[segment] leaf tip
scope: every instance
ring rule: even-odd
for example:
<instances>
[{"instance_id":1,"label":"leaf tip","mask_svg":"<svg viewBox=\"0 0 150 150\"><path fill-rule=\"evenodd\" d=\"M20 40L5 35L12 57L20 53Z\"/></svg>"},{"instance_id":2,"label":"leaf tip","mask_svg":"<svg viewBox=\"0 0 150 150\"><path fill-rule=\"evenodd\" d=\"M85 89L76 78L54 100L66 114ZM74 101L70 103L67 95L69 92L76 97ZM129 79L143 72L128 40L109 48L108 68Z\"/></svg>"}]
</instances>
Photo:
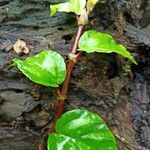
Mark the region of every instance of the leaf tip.
<instances>
[{"instance_id":1,"label":"leaf tip","mask_svg":"<svg viewBox=\"0 0 150 150\"><path fill-rule=\"evenodd\" d=\"M13 60L12 60L14 65L16 65L18 60L17 58L13 58Z\"/></svg>"},{"instance_id":2,"label":"leaf tip","mask_svg":"<svg viewBox=\"0 0 150 150\"><path fill-rule=\"evenodd\" d=\"M16 58L13 58L12 60L12 64L10 65L11 67L16 66L18 66L19 62L20 62L22 61Z\"/></svg>"},{"instance_id":3,"label":"leaf tip","mask_svg":"<svg viewBox=\"0 0 150 150\"><path fill-rule=\"evenodd\" d=\"M139 65L138 64L134 58L133 56L132 59L130 59L135 65Z\"/></svg>"},{"instance_id":4,"label":"leaf tip","mask_svg":"<svg viewBox=\"0 0 150 150\"><path fill-rule=\"evenodd\" d=\"M56 15L57 9L56 5L50 5L50 16L53 16L55 13Z\"/></svg>"}]
</instances>

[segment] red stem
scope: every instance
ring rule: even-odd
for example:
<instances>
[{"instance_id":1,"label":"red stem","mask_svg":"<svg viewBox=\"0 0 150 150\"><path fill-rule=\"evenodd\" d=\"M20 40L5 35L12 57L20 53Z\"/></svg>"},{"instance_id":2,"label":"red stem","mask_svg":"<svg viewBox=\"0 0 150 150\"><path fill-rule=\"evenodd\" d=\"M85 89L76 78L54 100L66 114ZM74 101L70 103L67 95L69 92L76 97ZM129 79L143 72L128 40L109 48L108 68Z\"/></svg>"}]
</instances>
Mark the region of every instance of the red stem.
<instances>
[{"instance_id":1,"label":"red stem","mask_svg":"<svg viewBox=\"0 0 150 150\"><path fill-rule=\"evenodd\" d=\"M73 68L75 64L75 62L74 61L70 59L67 65L67 73L66 78L63 84L62 89L60 96L59 100L58 98L57 109L54 121L51 128L48 132L51 133L55 131L55 125L57 121L61 115L63 110L64 102L64 100L66 96L68 90L68 86L69 84L70 78ZM77 51L78 43L83 30L83 26L79 26L78 29L75 39L71 53L76 55ZM80 58L81 54L80 52L76 59L76 61Z\"/></svg>"},{"instance_id":2,"label":"red stem","mask_svg":"<svg viewBox=\"0 0 150 150\"><path fill-rule=\"evenodd\" d=\"M76 54L77 50L78 43L83 30L83 26L79 26L78 29L75 40L73 45L72 52L74 54Z\"/></svg>"}]
</instances>

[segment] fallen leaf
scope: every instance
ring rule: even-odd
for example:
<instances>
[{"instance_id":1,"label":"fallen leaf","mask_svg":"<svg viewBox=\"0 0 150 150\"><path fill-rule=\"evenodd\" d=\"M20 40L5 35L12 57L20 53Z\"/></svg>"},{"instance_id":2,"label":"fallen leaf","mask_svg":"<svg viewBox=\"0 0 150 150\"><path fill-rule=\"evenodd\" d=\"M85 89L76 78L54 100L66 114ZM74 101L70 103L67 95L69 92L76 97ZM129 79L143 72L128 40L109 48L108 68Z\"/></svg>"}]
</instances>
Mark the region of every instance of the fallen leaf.
<instances>
[{"instance_id":1,"label":"fallen leaf","mask_svg":"<svg viewBox=\"0 0 150 150\"><path fill-rule=\"evenodd\" d=\"M14 45L13 46L14 51L18 54L28 54L29 52L29 50L25 41L18 39Z\"/></svg>"}]
</instances>

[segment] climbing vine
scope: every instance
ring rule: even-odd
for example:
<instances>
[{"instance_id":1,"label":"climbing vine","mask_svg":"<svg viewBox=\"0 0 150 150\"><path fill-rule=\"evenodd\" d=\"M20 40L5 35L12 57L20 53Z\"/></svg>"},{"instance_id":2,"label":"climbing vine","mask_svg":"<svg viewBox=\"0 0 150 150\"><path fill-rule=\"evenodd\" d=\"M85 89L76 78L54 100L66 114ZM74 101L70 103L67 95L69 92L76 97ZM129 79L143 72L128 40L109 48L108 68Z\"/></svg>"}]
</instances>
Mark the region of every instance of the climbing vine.
<instances>
[{"instance_id":1,"label":"climbing vine","mask_svg":"<svg viewBox=\"0 0 150 150\"><path fill-rule=\"evenodd\" d=\"M69 111L62 115L63 110L63 106L65 101L68 90L69 83L72 71L75 65L81 57L82 52L91 53L95 52L102 53L116 53L128 59L135 64L137 63L133 57L123 45L117 43L111 35L93 30L84 31L84 27L88 22L88 17L91 12L98 1L102 0L69 0L69 2L62 3L54 5L50 5L51 15L54 15L58 12L68 12L75 13L77 20L78 28L72 48L71 52L68 55L69 60L66 66L65 61L61 55L54 51L50 50L44 50L38 54L34 56L29 57L25 60L21 60L16 58L13 59L14 64L31 80L36 83L55 88L59 89L57 93L58 94L57 103L57 108L55 118L51 127L48 132L47 149L50 150L87 150L85 149L93 150L97 149L98 150L117 150L117 145L115 139L113 135L107 126L104 122L98 115L88 111L84 109L76 109ZM58 87L62 84L61 89Z\"/></svg>"}]
</instances>

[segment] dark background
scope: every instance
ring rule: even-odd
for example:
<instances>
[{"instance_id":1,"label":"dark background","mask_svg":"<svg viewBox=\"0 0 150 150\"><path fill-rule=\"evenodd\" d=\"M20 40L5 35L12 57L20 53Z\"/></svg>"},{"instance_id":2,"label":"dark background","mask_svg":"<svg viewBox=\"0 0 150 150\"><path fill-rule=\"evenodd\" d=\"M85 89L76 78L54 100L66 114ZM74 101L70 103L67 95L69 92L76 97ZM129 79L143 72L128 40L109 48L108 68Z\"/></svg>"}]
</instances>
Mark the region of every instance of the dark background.
<instances>
[{"instance_id":1,"label":"dark background","mask_svg":"<svg viewBox=\"0 0 150 150\"><path fill-rule=\"evenodd\" d=\"M150 149L150 71L149 65L150 65L149 57L150 53L149 49L150 43L150 28L149 24L150 20L150 6L147 0L112 0L102 4L98 4L93 12L90 16L90 21L86 28L104 32L112 34L116 40L126 46L138 62L137 67L116 54L83 54L83 60L76 65L73 72L68 95L68 99L65 104L65 111L75 108L85 108L97 113L105 120L116 136L120 150L146 150ZM15 68L9 68L13 57L25 58L29 55L18 56L11 48L18 38L26 42L30 50L30 56L44 49L52 49L63 55L65 59L71 48L77 27L74 14L60 13L52 17L49 16L49 4L60 1L42 0L0 0L0 150L37 150L38 145L45 133L42 129L52 122L56 108L56 100L52 89L35 84L31 82Z\"/></svg>"}]
</instances>

